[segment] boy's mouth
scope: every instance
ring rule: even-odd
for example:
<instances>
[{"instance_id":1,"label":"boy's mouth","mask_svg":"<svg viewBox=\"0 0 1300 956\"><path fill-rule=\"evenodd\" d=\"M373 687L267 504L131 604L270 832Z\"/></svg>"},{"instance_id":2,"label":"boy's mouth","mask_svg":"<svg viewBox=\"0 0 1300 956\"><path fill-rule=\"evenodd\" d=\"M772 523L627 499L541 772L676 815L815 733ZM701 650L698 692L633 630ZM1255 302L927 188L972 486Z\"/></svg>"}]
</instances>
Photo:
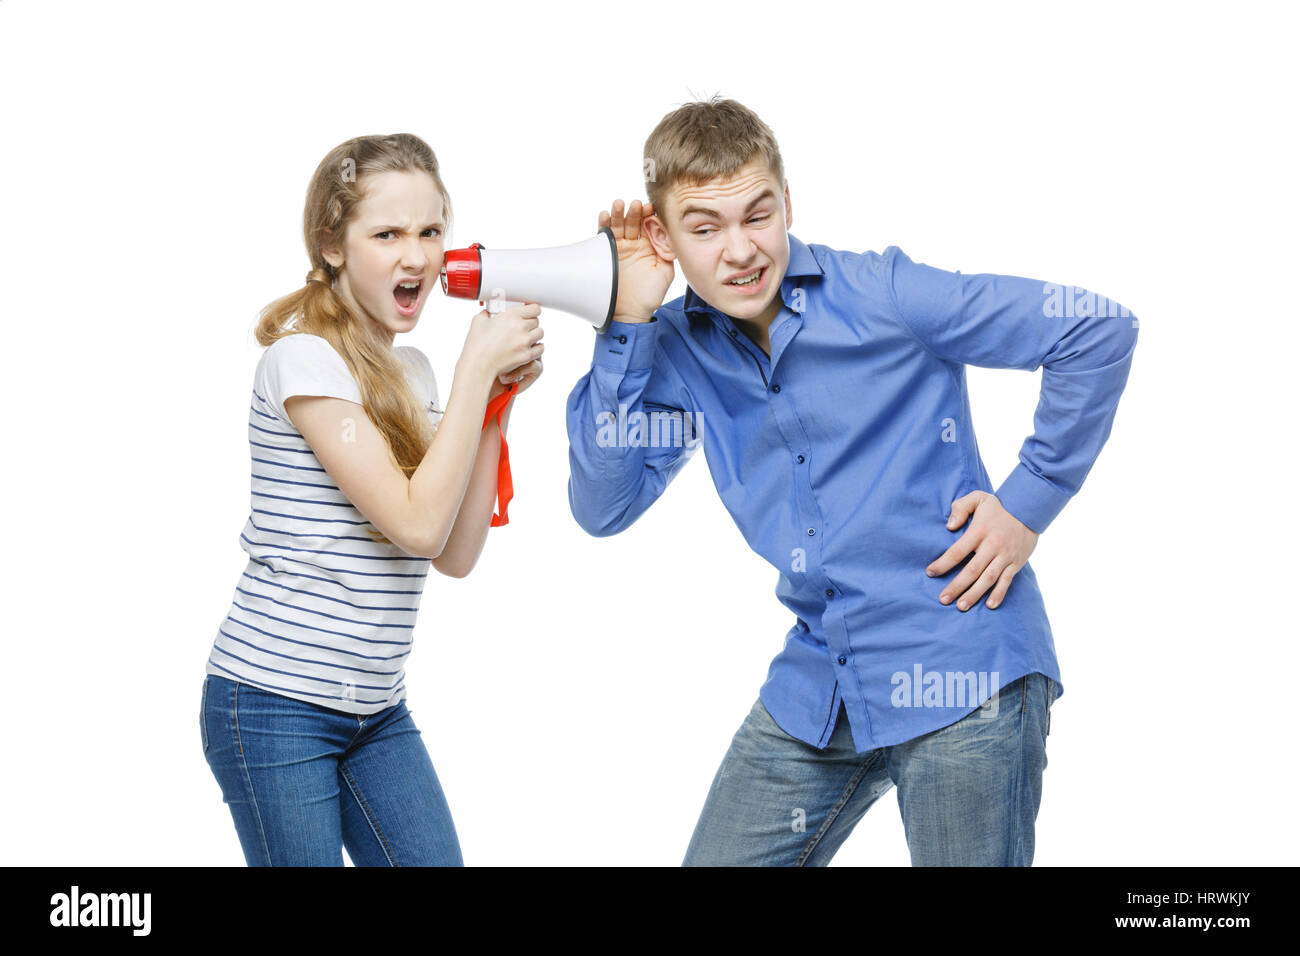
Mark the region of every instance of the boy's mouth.
<instances>
[{"instance_id":1,"label":"boy's mouth","mask_svg":"<svg viewBox=\"0 0 1300 956\"><path fill-rule=\"evenodd\" d=\"M397 309L403 316L409 316L414 314L423 286L423 279L405 280L394 287L393 293Z\"/></svg>"},{"instance_id":2,"label":"boy's mouth","mask_svg":"<svg viewBox=\"0 0 1300 956\"><path fill-rule=\"evenodd\" d=\"M756 288L761 284L766 271L767 267L761 267L726 281L724 284L731 288L741 290Z\"/></svg>"}]
</instances>

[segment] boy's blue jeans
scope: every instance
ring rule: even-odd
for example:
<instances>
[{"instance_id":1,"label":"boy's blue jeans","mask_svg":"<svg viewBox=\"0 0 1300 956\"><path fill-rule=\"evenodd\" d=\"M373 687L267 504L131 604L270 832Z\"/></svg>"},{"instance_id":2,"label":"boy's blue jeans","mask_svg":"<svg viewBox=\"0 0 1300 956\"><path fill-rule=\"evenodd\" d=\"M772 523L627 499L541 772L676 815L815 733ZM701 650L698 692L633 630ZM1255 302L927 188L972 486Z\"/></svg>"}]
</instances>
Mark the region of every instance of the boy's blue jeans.
<instances>
[{"instance_id":1,"label":"boy's blue jeans","mask_svg":"<svg viewBox=\"0 0 1300 956\"><path fill-rule=\"evenodd\" d=\"M426 748L403 700L377 714L361 716L319 706L214 675L205 675L199 716L203 751L230 809L248 866L343 866L342 847L356 866L401 866L464 865L449 809Z\"/></svg>"},{"instance_id":2,"label":"boy's blue jeans","mask_svg":"<svg viewBox=\"0 0 1300 956\"><path fill-rule=\"evenodd\" d=\"M1034 826L1040 802L1050 711L1050 678L1036 672L1011 682L999 692L996 712L978 710L948 726L901 744L856 754L842 705L830 744L822 751L783 732L759 699L739 729L715 777L682 865L826 865L870 806L895 785L913 866L1030 866L1034 850Z\"/></svg>"}]
</instances>

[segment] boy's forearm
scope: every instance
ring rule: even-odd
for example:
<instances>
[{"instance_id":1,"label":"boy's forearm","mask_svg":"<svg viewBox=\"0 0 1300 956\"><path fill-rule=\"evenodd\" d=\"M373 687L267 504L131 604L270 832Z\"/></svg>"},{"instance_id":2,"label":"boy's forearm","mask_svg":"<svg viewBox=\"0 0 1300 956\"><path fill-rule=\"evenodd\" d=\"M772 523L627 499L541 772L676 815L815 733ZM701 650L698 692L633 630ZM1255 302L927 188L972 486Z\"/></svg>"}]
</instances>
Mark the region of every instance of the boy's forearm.
<instances>
[{"instance_id":1,"label":"boy's forearm","mask_svg":"<svg viewBox=\"0 0 1300 956\"><path fill-rule=\"evenodd\" d=\"M690 457L691 449L682 442L652 443L639 425L631 435L626 431L631 415L644 415L644 397L651 369L624 371L594 364L590 372L576 384L567 401L566 424L569 440L570 475L567 492L571 513L581 528L596 537L617 534L631 525L660 497L670 481ZM688 417L694 417L695 410L683 410Z\"/></svg>"},{"instance_id":2,"label":"boy's forearm","mask_svg":"<svg viewBox=\"0 0 1300 956\"><path fill-rule=\"evenodd\" d=\"M571 513L581 528L595 536L616 534L632 522L624 515L630 501L636 497L645 475L646 449L637 444L608 439L618 426L620 401L629 402L631 411L639 408L640 386L618 395L624 388L624 375L605 369L594 367L575 387L568 400L566 423L569 440L570 473L568 495ZM625 405L624 415L630 414Z\"/></svg>"}]
</instances>

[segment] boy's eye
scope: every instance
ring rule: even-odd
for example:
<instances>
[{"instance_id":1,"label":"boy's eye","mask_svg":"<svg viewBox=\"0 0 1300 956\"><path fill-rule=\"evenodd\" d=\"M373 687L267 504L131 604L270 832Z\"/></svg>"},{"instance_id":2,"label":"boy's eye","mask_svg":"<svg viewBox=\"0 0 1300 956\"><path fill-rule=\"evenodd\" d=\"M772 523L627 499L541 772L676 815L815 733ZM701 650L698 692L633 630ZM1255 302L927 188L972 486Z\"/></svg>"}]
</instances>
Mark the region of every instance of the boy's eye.
<instances>
[{"instance_id":1,"label":"boy's eye","mask_svg":"<svg viewBox=\"0 0 1300 956\"><path fill-rule=\"evenodd\" d=\"M386 230L376 234L375 238L382 238L386 236L391 235L391 231Z\"/></svg>"},{"instance_id":2,"label":"boy's eye","mask_svg":"<svg viewBox=\"0 0 1300 956\"><path fill-rule=\"evenodd\" d=\"M710 227L706 226L693 230L693 234L702 236L710 234L714 230ZM747 221L753 223L757 223L765 221L769 218L768 214L764 214L752 217Z\"/></svg>"},{"instance_id":3,"label":"boy's eye","mask_svg":"<svg viewBox=\"0 0 1300 956\"><path fill-rule=\"evenodd\" d=\"M436 227L431 227L427 229L426 228L425 233L432 233L436 234L440 236L442 233L442 231Z\"/></svg>"}]
</instances>

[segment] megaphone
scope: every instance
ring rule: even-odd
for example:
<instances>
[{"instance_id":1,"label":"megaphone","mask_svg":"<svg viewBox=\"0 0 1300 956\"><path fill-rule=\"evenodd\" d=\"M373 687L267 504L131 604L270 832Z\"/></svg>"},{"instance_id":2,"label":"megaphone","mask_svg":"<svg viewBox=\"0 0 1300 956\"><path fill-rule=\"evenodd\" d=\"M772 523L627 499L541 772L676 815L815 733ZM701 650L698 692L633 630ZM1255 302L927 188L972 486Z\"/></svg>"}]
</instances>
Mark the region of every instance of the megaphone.
<instances>
[{"instance_id":1,"label":"megaphone","mask_svg":"<svg viewBox=\"0 0 1300 956\"><path fill-rule=\"evenodd\" d=\"M595 237L561 247L519 250L489 250L477 242L466 248L446 251L441 276L442 291L449 296L483 301L492 313L526 301L572 314L591 324L598 333L605 334L614 313L618 284L618 260L616 240L610 227L603 227Z\"/></svg>"}]
</instances>

